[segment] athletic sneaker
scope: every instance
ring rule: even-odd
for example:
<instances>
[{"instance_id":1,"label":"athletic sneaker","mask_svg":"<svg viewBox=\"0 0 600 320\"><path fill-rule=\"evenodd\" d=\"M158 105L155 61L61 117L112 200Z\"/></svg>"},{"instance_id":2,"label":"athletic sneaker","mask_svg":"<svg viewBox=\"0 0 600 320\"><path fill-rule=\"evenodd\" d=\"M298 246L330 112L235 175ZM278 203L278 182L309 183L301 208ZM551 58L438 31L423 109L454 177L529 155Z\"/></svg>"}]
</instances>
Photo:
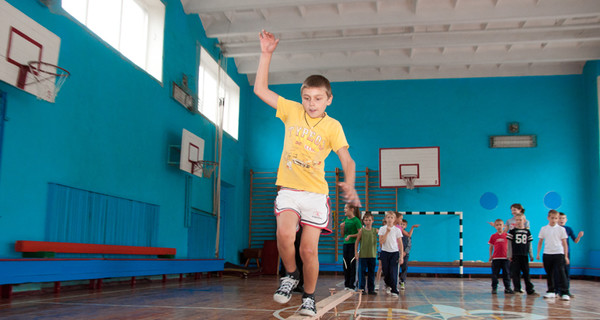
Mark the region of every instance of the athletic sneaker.
<instances>
[{"instance_id":1,"label":"athletic sneaker","mask_svg":"<svg viewBox=\"0 0 600 320\"><path fill-rule=\"evenodd\" d=\"M298 285L299 281L290 275L286 275L280 279L280 286L273 296L274 301L283 304L288 302L291 298L291 294L293 289Z\"/></svg>"},{"instance_id":2,"label":"athletic sneaker","mask_svg":"<svg viewBox=\"0 0 600 320\"><path fill-rule=\"evenodd\" d=\"M386 286L385 290L386 294L390 294L391 292L391 287Z\"/></svg>"},{"instance_id":3,"label":"athletic sneaker","mask_svg":"<svg viewBox=\"0 0 600 320\"><path fill-rule=\"evenodd\" d=\"M516 292L511 289L505 289L504 292L506 294L513 294Z\"/></svg>"},{"instance_id":4,"label":"athletic sneaker","mask_svg":"<svg viewBox=\"0 0 600 320\"><path fill-rule=\"evenodd\" d=\"M373 291L371 291L367 293L369 294L367 295L377 295L377 292Z\"/></svg>"},{"instance_id":5,"label":"athletic sneaker","mask_svg":"<svg viewBox=\"0 0 600 320\"><path fill-rule=\"evenodd\" d=\"M497 289L495 288L493 288L491 292L493 294L497 294Z\"/></svg>"},{"instance_id":6,"label":"athletic sneaker","mask_svg":"<svg viewBox=\"0 0 600 320\"><path fill-rule=\"evenodd\" d=\"M400 283L400 288L401 290L405 290L405 283L403 282Z\"/></svg>"},{"instance_id":7,"label":"athletic sneaker","mask_svg":"<svg viewBox=\"0 0 600 320\"><path fill-rule=\"evenodd\" d=\"M399 295L399 291L395 290L391 290L390 293L392 297L398 297Z\"/></svg>"},{"instance_id":8,"label":"athletic sneaker","mask_svg":"<svg viewBox=\"0 0 600 320\"><path fill-rule=\"evenodd\" d=\"M539 295L536 291L532 290L532 291L526 293L529 295L535 296L539 296Z\"/></svg>"},{"instance_id":9,"label":"athletic sneaker","mask_svg":"<svg viewBox=\"0 0 600 320\"><path fill-rule=\"evenodd\" d=\"M564 301L568 301L570 300L570 296L567 294L565 294L561 296L560 299Z\"/></svg>"},{"instance_id":10,"label":"athletic sneaker","mask_svg":"<svg viewBox=\"0 0 600 320\"><path fill-rule=\"evenodd\" d=\"M523 294L526 292L522 289L518 289L520 290L515 290L515 293L522 294Z\"/></svg>"},{"instance_id":11,"label":"athletic sneaker","mask_svg":"<svg viewBox=\"0 0 600 320\"><path fill-rule=\"evenodd\" d=\"M378 292L379 288L379 284L376 284L374 290L377 290Z\"/></svg>"},{"instance_id":12,"label":"athletic sneaker","mask_svg":"<svg viewBox=\"0 0 600 320\"><path fill-rule=\"evenodd\" d=\"M316 309L315 302L314 298L309 296L309 297L302 298L302 304L300 308L299 314L309 316L316 316Z\"/></svg>"},{"instance_id":13,"label":"athletic sneaker","mask_svg":"<svg viewBox=\"0 0 600 320\"><path fill-rule=\"evenodd\" d=\"M548 292L542 297L545 298L555 298L556 296L557 295L553 292Z\"/></svg>"}]
</instances>

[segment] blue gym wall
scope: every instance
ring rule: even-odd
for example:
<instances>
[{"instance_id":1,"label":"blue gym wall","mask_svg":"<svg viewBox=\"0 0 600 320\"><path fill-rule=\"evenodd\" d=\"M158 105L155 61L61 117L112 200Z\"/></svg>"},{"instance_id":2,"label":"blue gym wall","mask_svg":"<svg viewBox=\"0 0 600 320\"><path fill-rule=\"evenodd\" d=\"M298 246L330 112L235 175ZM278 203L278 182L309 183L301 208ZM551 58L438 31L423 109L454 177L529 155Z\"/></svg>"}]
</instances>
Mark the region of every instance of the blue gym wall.
<instances>
[{"instance_id":1,"label":"blue gym wall","mask_svg":"<svg viewBox=\"0 0 600 320\"><path fill-rule=\"evenodd\" d=\"M495 230L487 223L499 218L505 220L511 217L510 204L523 203L536 243L539 229L547 223L544 196L549 192L557 192L563 202L558 209L568 214L570 224L576 231L585 230L588 234L573 249L573 266L588 266L588 255L598 237L592 228L592 204L597 203L597 185L591 194L589 189L598 182L598 127L597 104L587 101L596 95L595 84L589 83L591 75L462 79L333 83L334 100L327 112L343 124L350 146L350 151L360 171L365 168L378 169L378 148L439 146L441 155L441 187L398 191L398 211L464 211L464 259L487 261L489 252L488 239ZM432 217L408 216L409 225L417 223L421 225L414 233L412 259L423 261L452 261L458 259L458 218L450 216ZM252 115L248 140L249 160L253 169L274 171L277 166L282 144L283 126L274 116L274 111L255 97L250 106ZM537 134L538 147L523 149L491 149L488 145L489 135L507 135L507 124L514 121L520 122L520 134ZM299 101L299 85L278 85L271 88L282 96ZM479 199L487 191L498 196L498 206L491 210L483 209ZM341 166L333 152L326 161L327 171ZM597 63L589 73L597 75ZM595 130L595 136L590 140L590 133Z\"/></svg>"},{"instance_id":2,"label":"blue gym wall","mask_svg":"<svg viewBox=\"0 0 600 320\"><path fill-rule=\"evenodd\" d=\"M62 41L58 64L69 70L72 74L59 93L55 104L47 103L4 82L0 82L0 90L6 93L7 108L0 172L0 257L18 257L13 248L15 240L45 240L46 208L48 183L56 183L112 196L150 203L160 207L158 246L177 248L177 258L188 258L187 230L184 226L186 173L168 164L168 145L180 145L182 128L187 129L205 140L205 159L214 159L215 126L200 115L190 113L171 98L171 81L180 81L183 73L188 75L191 89L197 92L197 42L207 48L214 57L218 58L215 41L206 38L197 15L185 15L179 0L162 1L166 4L163 76L162 83L134 65L57 7L49 9L36 0L10 0L9 3L60 37ZM224 242L221 257L233 262L238 262L238 251L245 246L247 237L248 167L245 161L245 135L241 134L238 142L225 134L223 145L222 173L231 201L223 220L228 221L226 234L241 236L229 238ZM207 237L214 239L216 227L212 215L212 192L209 180L193 178L194 196L192 203L209 223L204 228ZM241 118L245 119L250 89L246 77L237 75L234 62L229 62L229 73L241 88L240 102ZM207 248L205 259L214 257L214 248ZM246 130L242 121L239 132Z\"/></svg>"}]
</instances>

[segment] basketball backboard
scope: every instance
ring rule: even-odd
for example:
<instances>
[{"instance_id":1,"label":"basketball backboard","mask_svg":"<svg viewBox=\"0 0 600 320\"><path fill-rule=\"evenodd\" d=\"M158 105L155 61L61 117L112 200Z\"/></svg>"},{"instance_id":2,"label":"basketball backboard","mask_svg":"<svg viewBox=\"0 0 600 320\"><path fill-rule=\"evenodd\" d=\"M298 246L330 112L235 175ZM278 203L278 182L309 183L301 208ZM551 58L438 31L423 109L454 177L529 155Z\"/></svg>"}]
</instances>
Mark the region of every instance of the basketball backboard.
<instances>
[{"instance_id":1,"label":"basketball backboard","mask_svg":"<svg viewBox=\"0 0 600 320\"><path fill-rule=\"evenodd\" d=\"M194 168L194 162L196 162L204 160L204 140L198 137L192 133L185 129L183 129L182 134L182 139L180 155L180 169L196 176L201 177L203 176L203 172L202 168Z\"/></svg>"},{"instance_id":2,"label":"basketball backboard","mask_svg":"<svg viewBox=\"0 0 600 320\"><path fill-rule=\"evenodd\" d=\"M440 186L440 174L439 147L417 147L413 148L380 148L380 188L406 188L407 184L403 178L408 176L414 177L413 181L414 187L436 187Z\"/></svg>"},{"instance_id":3,"label":"basketball backboard","mask_svg":"<svg viewBox=\"0 0 600 320\"><path fill-rule=\"evenodd\" d=\"M16 87L20 87L17 82L22 65L26 65L31 61L42 61L53 65L57 65L59 55L61 39L57 36L17 9L9 4L4 0L0 0L0 80L12 85ZM40 90L46 90L46 87L42 88L40 83L36 81L31 73L28 71L22 89L43 99L50 102L54 102L54 96L42 95L39 94Z\"/></svg>"}]
</instances>

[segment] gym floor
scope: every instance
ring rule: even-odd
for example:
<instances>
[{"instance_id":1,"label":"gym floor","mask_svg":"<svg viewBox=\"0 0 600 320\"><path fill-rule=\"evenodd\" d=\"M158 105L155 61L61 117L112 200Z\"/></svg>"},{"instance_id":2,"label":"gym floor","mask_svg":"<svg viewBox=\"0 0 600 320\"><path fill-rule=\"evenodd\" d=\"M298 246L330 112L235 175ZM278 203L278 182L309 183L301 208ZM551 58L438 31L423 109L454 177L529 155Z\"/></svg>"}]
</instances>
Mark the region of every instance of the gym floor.
<instances>
[{"instance_id":1,"label":"gym floor","mask_svg":"<svg viewBox=\"0 0 600 320\"><path fill-rule=\"evenodd\" d=\"M65 290L59 294L48 293L40 294L18 294L10 300L0 300L0 318L5 319L286 319L299 307L301 296L297 293L287 305L280 305L271 300L278 283L276 276L261 276L244 279L233 276L214 277L195 280L170 280L163 284L159 281L140 282L133 288L123 284L108 284L100 291L90 291L83 289ZM465 279L453 278L421 278L409 277L406 290L402 291L399 297L394 298L380 291L378 295L364 295L358 312L362 319L600 319L600 311L598 282L587 280L571 280L571 292L575 295L571 301L551 300L544 299L540 296L514 295L505 295L501 289L497 295L491 295L490 279L484 278ZM317 301L329 296L329 288L343 289L343 275L321 275L318 282ZM331 310L322 319L352 319L358 295L338 305L338 317ZM544 294L546 287L545 280L533 279L537 292Z\"/></svg>"}]
</instances>

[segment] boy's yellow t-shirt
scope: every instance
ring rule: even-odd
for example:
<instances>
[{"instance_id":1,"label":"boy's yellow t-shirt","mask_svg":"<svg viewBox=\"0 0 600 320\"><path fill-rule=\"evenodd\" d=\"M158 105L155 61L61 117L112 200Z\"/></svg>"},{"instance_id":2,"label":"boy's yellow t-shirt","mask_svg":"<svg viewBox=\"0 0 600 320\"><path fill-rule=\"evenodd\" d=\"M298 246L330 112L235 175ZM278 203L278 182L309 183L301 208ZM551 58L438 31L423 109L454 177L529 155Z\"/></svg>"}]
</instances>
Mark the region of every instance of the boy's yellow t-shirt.
<instances>
[{"instance_id":1,"label":"boy's yellow t-shirt","mask_svg":"<svg viewBox=\"0 0 600 320\"><path fill-rule=\"evenodd\" d=\"M326 115L318 122L306 115L302 104L279 97L277 104L276 116L282 120L285 126L285 134L284 145L278 171L276 185L283 187L322 194L329 194L328 185L325 179L324 161L332 150L336 151L343 147L349 147L341 125L338 121Z\"/></svg>"}]
</instances>

